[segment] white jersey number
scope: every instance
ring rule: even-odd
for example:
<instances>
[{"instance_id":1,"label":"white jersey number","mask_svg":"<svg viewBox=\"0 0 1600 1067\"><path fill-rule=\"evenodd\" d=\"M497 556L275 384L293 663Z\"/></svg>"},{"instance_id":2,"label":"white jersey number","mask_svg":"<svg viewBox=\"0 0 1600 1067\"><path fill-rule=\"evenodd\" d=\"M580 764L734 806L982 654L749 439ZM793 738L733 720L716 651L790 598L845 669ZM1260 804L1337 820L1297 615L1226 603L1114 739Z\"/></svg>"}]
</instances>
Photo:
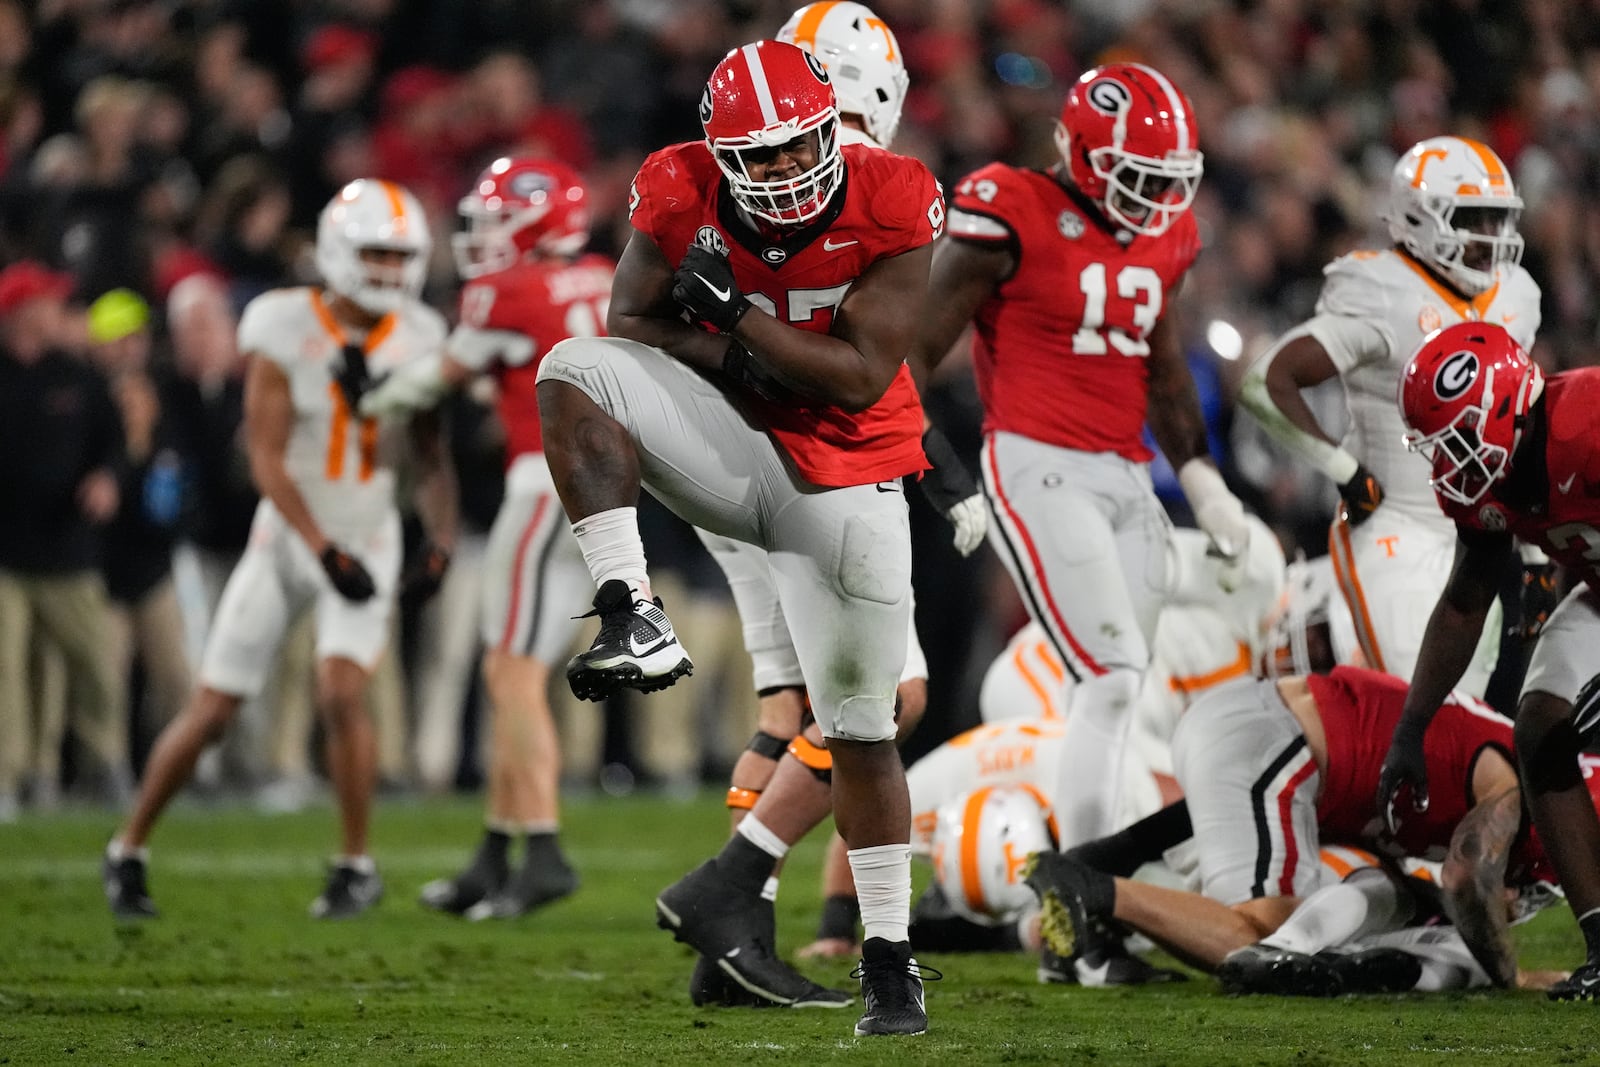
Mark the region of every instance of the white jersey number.
<instances>
[{"instance_id":1,"label":"white jersey number","mask_svg":"<svg viewBox=\"0 0 1600 1067\"><path fill-rule=\"evenodd\" d=\"M799 324L813 321L818 311L832 311L839 308L852 283L845 284L826 288L789 290L785 295L786 302L785 315L779 316L775 300L762 293L750 292L745 295L753 305L770 315L790 324Z\"/></svg>"},{"instance_id":2,"label":"white jersey number","mask_svg":"<svg viewBox=\"0 0 1600 1067\"><path fill-rule=\"evenodd\" d=\"M1106 326L1106 307L1108 295L1106 266L1102 263L1091 263L1080 272L1079 281L1085 302L1080 327L1073 336L1072 350L1077 355L1106 355L1109 347L1124 356L1141 357L1148 356L1150 347L1146 338L1159 320L1163 301L1163 289L1160 277L1155 270L1145 266L1133 265L1124 266L1117 272L1116 289L1118 297L1134 301L1131 332L1118 325Z\"/></svg>"},{"instance_id":3,"label":"white jersey number","mask_svg":"<svg viewBox=\"0 0 1600 1067\"><path fill-rule=\"evenodd\" d=\"M608 311L609 299L603 296L587 300L575 300L569 305L564 318L564 326L567 337L578 338L600 336Z\"/></svg>"}]
</instances>

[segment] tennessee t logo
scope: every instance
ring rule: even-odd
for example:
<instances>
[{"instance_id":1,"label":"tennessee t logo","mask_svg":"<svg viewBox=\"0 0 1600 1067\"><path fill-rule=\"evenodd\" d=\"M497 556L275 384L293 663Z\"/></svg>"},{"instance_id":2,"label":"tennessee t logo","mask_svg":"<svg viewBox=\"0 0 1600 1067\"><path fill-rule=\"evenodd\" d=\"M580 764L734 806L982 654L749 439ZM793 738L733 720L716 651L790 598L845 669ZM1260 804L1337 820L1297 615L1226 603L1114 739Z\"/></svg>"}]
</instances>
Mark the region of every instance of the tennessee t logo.
<instances>
[{"instance_id":1,"label":"tennessee t logo","mask_svg":"<svg viewBox=\"0 0 1600 1067\"><path fill-rule=\"evenodd\" d=\"M1395 547L1398 541L1398 536L1392 535L1384 537L1377 538L1376 543L1384 547L1385 551L1385 558L1394 558L1396 554Z\"/></svg>"}]
</instances>

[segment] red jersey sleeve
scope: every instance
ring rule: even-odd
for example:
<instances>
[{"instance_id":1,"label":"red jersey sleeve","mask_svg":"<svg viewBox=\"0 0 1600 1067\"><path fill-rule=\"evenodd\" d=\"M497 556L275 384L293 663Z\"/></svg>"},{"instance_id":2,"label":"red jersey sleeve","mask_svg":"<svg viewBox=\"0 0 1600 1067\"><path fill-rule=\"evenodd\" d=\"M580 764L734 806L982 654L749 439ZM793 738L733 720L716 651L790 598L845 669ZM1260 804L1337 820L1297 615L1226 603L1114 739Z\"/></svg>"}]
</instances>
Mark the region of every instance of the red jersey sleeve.
<instances>
[{"instance_id":1,"label":"red jersey sleeve","mask_svg":"<svg viewBox=\"0 0 1600 1067\"><path fill-rule=\"evenodd\" d=\"M629 201L629 220L634 229L648 236L665 251L673 235L683 224L682 216L702 208L703 200L695 186L685 151L693 142L662 149L650 155L641 166L630 188Z\"/></svg>"},{"instance_id":2,"label":"red jersey sleeve","mask_svg":"<svg viewBox=\"0 0 1600 1067\"><path fill-rule=\"evenodd\" d=\"M874 160L888 171L869 203L872 219L882 230L885 241L882 255L886 257L902 254L931 243L945 231L946 208L942 189L927 167L915 159L878 151Z\"/></svg>"},{"instance_id":3,"label":"red jersey sleeve","mask_svg":"<svg viewBox=\"0 0 1600 1067\"><path fill-rule=\"evenodd\" d=\"M1013 187L1016 171L1000 163L992 163L967 176L957 183L951 205L949 232L952 238L986 246L1016 246L1018 239L1018 222L1007 210L1008 205L1014 208L1027 202L1031 194Z\"/></svg>"}]
</instances>

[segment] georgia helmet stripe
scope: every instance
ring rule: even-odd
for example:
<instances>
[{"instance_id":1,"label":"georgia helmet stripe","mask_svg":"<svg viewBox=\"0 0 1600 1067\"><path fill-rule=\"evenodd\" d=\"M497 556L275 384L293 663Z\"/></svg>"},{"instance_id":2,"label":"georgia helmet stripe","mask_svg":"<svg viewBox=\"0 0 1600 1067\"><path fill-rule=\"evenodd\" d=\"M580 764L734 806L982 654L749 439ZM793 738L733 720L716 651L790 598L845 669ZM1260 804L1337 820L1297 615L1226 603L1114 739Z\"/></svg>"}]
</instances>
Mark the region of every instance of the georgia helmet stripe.
<instances>
[{"instance_id":1,"label":"georgia helmet stripe","mask_svg":"<svg viewBox=\"0 0 1600 1067\"><path fill-rule=\"evenodd\" d=\"M1170 81L1162 74L1153 68L1140 64L1133 64L1135 68L1145 72L1157 82L1168 98L1170 109L1176 124L1178 142L1175 150L1186 151L1194 147L1191 143L1189 117L1184 106L1182 97Z\"/></svg>"},{"instance_id":2,"label":"georgia helmet stripe","mask_svg":"<svg viewBox=\"0 0 1600 1067\"><path fill-rule=\"evenodd\" d=\"M741 49L751 76L752 83L765 125L769 126L775 124L779 121L771 91L760 57L759 49L756 44L747 44Z\"/></svg>"}]
</instances>

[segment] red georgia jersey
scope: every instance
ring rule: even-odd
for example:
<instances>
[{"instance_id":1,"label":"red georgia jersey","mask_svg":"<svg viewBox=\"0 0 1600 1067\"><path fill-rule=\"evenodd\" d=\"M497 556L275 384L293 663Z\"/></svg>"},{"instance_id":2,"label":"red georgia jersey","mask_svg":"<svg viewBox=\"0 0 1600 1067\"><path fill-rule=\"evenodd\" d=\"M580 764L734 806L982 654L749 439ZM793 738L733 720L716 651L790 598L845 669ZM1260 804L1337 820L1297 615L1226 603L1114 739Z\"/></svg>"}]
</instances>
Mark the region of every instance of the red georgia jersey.
<instances>
[{"instance_id":1,"label":"red georgia jersey","mask_svg":"<svg viewBox=\"0 0 1600 1067\"><path fill-rule=\"evenodd\" d=\"M1423 750L1428 778L1429 810L1415 813L1402 796L1399 834L1388 836L1376 805L1379 774L1406 699L1407 682L1390 675L1352 667L1336 667L1328 676L1309 676L1308 683L1319 709L1326 741L1326 765L1318 805L1319 832L1325 842L1366 845L1393 854L1433 860L1443 859L1455 829L1472 806L1471 780L1477 757L1486 748L1496 748L1514 766L1512 723L1489 707L1469 697L1453 697L1440 708L1426 734Z\"/></svg>"},{"instance_id":2,"label":"red georgia jersey","mask_svg":"<svg viewBox=\"0 0 1600 1067\"><path fill-rule=\"evenodd\" d=\"M1152 454L1141 442L1147 400L1149 334L1167 310L1168 297L1201 250L1196 222L1187 211L1165 234L1141 237L1109 224L1095 205L1048 173L995 163L978 170L959 183L951 209L950 237L984 246L1009 248L1016 262L1015 272L984 301L975 315L974 360L977 384L985 411L985 432L1007 431L1053 445L1088 452L1113 452L1135 462L1149 462Z\"/></svg>"},{"instance_id":3,"label":"red georgia jersey","mask_svg":"<svg viewBox=\"0 0 1600 1067\"><path fill-rule=\"evenodd\" d=\"M1477 504L1464 505L1438 497L1440 508L1462 528L1508 532L1543 549L1550 557L1582 574L1591 585L1600 588L1600 469L1600 367L1587 367L1547 377L1542 397L1548 433L1545 451L1548 496L1537 512L1507 503L1499 495L1507 480L1496 483Z\"/></svg>"},{"instance_id":4,"label":"red georgia jersey","mask_svg":"<svg viewBox=\"0 0 1600 1067\"><path fill-rule=\"evenodd\" d=\"M646 160L636 177L629 205L632 226L655 242L669 264L676 266L693 243L727 252L737 283L754 305L798 329L827 334L850 287L874 262L927 245L942 231L944 201L932 174L920 162L867 146L844 145L845 182L819 220L772 238L773 229L756 230L743 220L705 143L689 142L657 151ZM808 481L821 486L840 487L888 480L927 469L920 443L923 413L907 367L902 366L884 396L864 412L851 413L834 406L785 406L741 390L739 401L770 431Z\"/></svg>"},{"instance_id":5,"label":"red georgia jersey","mask_svg":"<svg viewBox=\"0 0 1600 1067\"><path fill-rule=\"evenodd\" d=\"M498 382L498 412L507 434L507 465L520 455L543 452L536 392L537 369L544 354L560 341L572 337L603 335L615 264L601 255L589 254L569 263L557 260L525 260L505 269L470 281L460 296L460 322L446 344L447 354L454 360L479 372L492 368Z\"/></svg>"}]
</instances>

